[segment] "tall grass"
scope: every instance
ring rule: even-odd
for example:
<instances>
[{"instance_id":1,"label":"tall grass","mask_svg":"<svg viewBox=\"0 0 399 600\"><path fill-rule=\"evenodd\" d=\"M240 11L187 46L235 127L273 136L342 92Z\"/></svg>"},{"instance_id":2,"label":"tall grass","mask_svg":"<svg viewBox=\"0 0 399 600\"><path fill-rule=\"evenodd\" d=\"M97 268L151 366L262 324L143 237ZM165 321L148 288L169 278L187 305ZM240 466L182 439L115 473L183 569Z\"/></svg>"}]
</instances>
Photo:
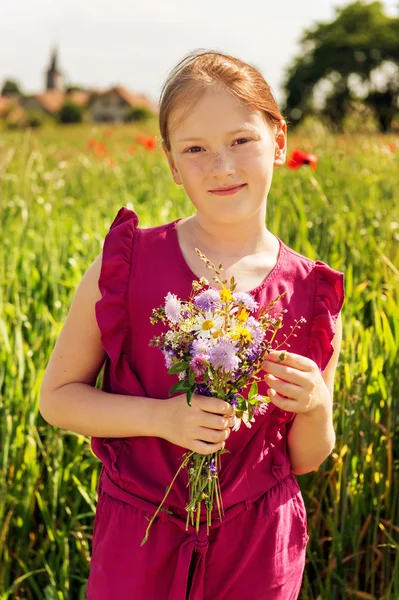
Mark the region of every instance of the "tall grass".
<instances>
[{"instance_id":1,"label":"tall grass","mask_svg":"<svg viewBox=\"0 0 399 600\"><path fill-rule=\"evenodd\" d=\"M193 213L182 187L174 184L161 149L149 151L139 145L133 155L127 149L138 132L132 127L99 127L81 126L37 132L0 134L0 562L0 599L83 600L90 562L90 547L99 465L87 437L48 426L38 411L40 381L81 277L101 249L109 225L121 205L136 210L143 228ZM284 167L276 170L268 202L267 226L296 251L345 272L346 298L343 314L343 345L335 381L334 414L337 439L335 450L318 470L298 478L308 511L309 541L302 596L305 600L339 600L349 598L392 600L399 599L399 451L398 446L399 398L399 243L398 143L381 137L316 135L290 140L320 157L317 172L306 167L294 172ZM89 139L103 140L106 149L96 153Z\"/></svg>"}]
</instances>

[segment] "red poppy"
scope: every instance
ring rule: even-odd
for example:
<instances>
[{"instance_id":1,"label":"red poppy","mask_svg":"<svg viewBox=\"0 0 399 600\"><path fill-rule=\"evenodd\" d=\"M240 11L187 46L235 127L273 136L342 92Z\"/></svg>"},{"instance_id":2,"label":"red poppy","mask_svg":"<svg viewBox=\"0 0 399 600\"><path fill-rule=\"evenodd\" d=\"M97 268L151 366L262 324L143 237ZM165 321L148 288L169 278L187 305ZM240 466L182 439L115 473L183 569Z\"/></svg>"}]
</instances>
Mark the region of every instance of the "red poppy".
<instances>
[{"instance_id":1,"label":"red poppy","mask_svg":"<svg viewBox=\"0 0 399 600\"><path fill-rule=\"evenodd\" d=\"M98 156L105 155L107 152L105 145L103 142L97 142L97 143L94 149L96 155Z\"/></svg>"},{"instance_id":2,"label":"red poppy","mask_svg":"<svg viewBox=\"0 0 399 600\"><path fill-rule=\"evenodd\" d=\"M111 167L109 168L114 168L116 165L115 161L113 159L108 158L105 162L106 166Z\"/></svg>"},{"instance_id":3,"label":"red poppy","mask_svg":"<svg viewBox=\"0 0 399 600\"><path fill-rule=\"evenodd\" d=\"M156 145L156 143L155 139L149 138L148 138L145 143L145 146L147 150L150 150L155 149Z\"/></svg>"},{"instance_id":4,"label":"red poppy","mask_svg":"<svg viewBox=\"0 0 399 600\"><path fill-rule=\"evenodd\" d=\"M91 138L90 138L87 143L87 146L90 148L94 147L97 143L95 139Z\"/></svg>"},{"instance_id":5,"label":"red poppy","mask_svg":"<svg viewBox=\"0 0 399 600\"><path fill-rule=\"evenodd\" d=\"M139 144L143 145L147 150L151 150L155 148L156 146L156 141L154 138L142 135L141 135L136 138L136 142Z\"/></svg>"},{"instance_id":6,"label":"red poppy","mask_svg":"<svg viewBox=\"0 0 399 600\"><path fill-rule=\"evenodd\" d=\"M106 131L105 129L104 136L109 139L113 136L113 131L111 129L107 129Z\"/></svg>"},{"instance_id":7,"label":"red poppy","mask_svg":"<svg viewBox=\"0 0 399 600\"><path fill-rule=\"evenodd\" d=\"M298 149L294 149L289 157L287 162L287 166L292 169L297 169L304 165L309 165L311 168L316 169L317 161L318 159L316 155L311 153L307 153L303 151Z\"/></svg>"},{"instance_id":8,"label":"red poppy","mask_svg":"<svg viewBox=\"0 0 399 600\"><path fill-rule=\"evenodd\" d=\"M392 153L394 153L396 151L396 147L394 143L387 143L386 146L387 150Z\"/></svg>"},{"instance_id":9,"label":"red poppy","mask_svg":"<svg viewBox=\"0 0 399 600\"><path fill-rule=\"evenodd\" d=\"M130 154L132 154L136 153L137 150L136 146L132 145L129 145L127 149Z\"/></svg>"}]
</instances>

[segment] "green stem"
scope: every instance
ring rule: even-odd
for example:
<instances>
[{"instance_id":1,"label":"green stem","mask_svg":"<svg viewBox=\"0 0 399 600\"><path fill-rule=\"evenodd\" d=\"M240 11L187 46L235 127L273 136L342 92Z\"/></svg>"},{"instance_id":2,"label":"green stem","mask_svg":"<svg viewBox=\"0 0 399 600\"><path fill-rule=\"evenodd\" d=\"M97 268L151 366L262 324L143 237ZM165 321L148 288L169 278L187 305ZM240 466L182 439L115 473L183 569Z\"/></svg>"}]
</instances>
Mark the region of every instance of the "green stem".
<instances>
[{"instance_id":1,"label":"green stem","mask_svg":"<svg viewBox=\"0 0 399 600\"><path fill-rule=\"evenodd\" d=\"M150 527L158 514L170 491L173 485L173 484L181 470L186 466L194 452L190 452L187 456L177 471L171 483L167 488L166 494L157 509L155 513L151 519L148 526L146 530L145 536L141 542L141 546L143 546L147 540Z\"/></svg>"},{"instance_id":2,"label":"green stem","mask_svg":"<svg viewBox=\"0 0 399 600\"><path fill-rule=\"evenodd\" d=\"M196 531L198 534L199 530L200 523L201 509L201 502L199 502L197 506L196 524Z\"/></svg>"}]
</instances>

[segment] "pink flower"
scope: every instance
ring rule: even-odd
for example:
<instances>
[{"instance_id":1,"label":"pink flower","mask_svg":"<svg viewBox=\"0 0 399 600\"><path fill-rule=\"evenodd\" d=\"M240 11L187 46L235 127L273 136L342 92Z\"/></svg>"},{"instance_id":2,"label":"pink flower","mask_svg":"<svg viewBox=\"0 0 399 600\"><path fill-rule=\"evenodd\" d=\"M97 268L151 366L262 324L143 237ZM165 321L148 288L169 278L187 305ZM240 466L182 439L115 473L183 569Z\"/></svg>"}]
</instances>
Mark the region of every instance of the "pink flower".
<instances>
[{"instance_id":1,"label":"pink flower","mask_svg":"<svg viewBox=\"0 0 399 600\"><path fill-rule=\"evenodd\" d=\"M190 367L194 373L196 377L196 382L198 383L202 382L203 374L204 376L207 366L207 358L208 358L206 354L200 353L191 359L190 363Z\"/></svg>"}]
</instances>

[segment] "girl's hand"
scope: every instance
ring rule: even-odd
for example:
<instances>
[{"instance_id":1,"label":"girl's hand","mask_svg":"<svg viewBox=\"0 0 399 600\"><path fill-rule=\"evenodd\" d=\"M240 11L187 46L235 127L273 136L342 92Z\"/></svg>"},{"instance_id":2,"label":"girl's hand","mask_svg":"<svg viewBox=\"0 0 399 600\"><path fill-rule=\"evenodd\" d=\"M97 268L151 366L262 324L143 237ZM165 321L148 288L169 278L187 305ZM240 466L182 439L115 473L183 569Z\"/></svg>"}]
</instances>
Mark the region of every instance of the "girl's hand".
<instances>
[{"instance_id":1,"label":"girl's hand","mask_svg":"<svg viewBox=\"0 0 399 600\"><path fill-rule=\"evenodd\" d=\"M283 410L298 413L312 413L321 405L327 405L331 402L330 393L316 363L312 360L304 356L284 351L271 351L260 366L267 372L263 379L270 387L267 393L272 403ZM279 357L284 357L282 361Z\"/></svg>"},{"instance_id":2,"label":"girl's hand","mask_svg":"<svg viewBox=\"0 0 399 600\"><path fill-rule=\"evenodd\" d=\"M230 427L234 424L234 420L230 418L236 412L231 404L220 399L194 394L191 400L191 407L187 404L186 393L161 401L160 406L161 428L160 437L194 452L205 455L216 452L224 447L225 441L231 433Z\"/></svg>"}]
</instances>

